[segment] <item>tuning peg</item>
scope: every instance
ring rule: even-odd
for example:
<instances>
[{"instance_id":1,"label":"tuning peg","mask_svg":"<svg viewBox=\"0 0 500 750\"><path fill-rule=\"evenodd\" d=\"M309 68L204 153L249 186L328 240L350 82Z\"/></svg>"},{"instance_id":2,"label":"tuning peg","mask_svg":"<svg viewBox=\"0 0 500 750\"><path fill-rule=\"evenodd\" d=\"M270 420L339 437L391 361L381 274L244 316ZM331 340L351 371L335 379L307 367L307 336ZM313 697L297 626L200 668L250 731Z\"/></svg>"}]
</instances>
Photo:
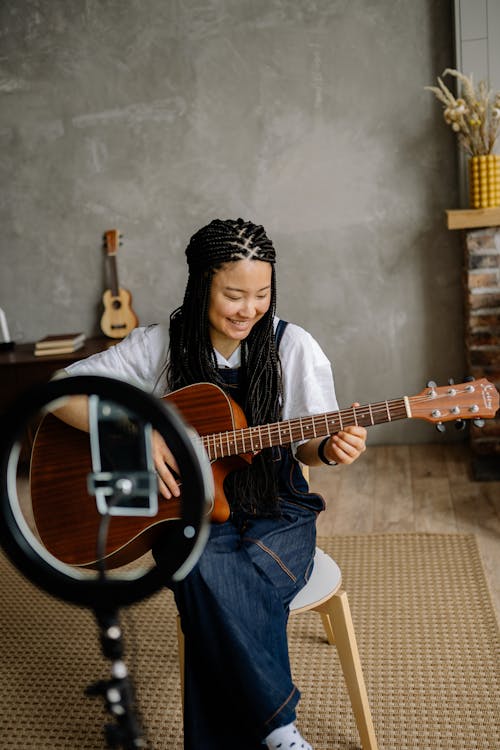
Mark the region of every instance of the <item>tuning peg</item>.
<instances>
[{"instance_id":1,"label":"tuning peg","mask_svg":"<svg viewBox=\"0 0 500 750\"><path fill-rule=\"evenodd\" d=\"M446 431L446 427L442 422L438 422L437 424L436 422L436 428L439 432L443 433Z\"/></svg>"},{"instance_id":2,"label":"tuning peg","mask_svg":"<svg viewBox=\"0 0 500 750\"><path fill-rule=\"evenodd\" d=\"M455 428L460 431L464 430L466 426L466 424L465 420L461 419L457 419L454 423L455 424Z\"/></svg>"},{"instance_id":3,"label":"tuning peg","mask_svg":"<svg viewBox=\"0 0 500 750\"><path fill-rule=\"evenodd\" d=\"M434 381L431 380L427 382L427 387L432 388L433 388L437 387L437 383Z\"/></svg>"},{"instance_id":4,"label":"tuning peg","mask_svg":"<svg viewBox=\"0 0 500 750\"><path fill-rule=\"evenodd\" d=\"M480 428L484 427L485 422L484 419L477 418L479 419L474 419L473 422L474 426Z\"/></svg>"},{"instance_id":5,"label":"tuning peg","mask_svg":"<svg viewBox=\"0 0 500 750\"><path fill-rule=\"evenodd\" d=\"M469 382L474 381L474 377L469 375L469 376L464 377L464 382Z\"/></svg>"},{"instance_id":6,"label":"tuning peg","mask_svg":"<svg viewBox=\"0 0 500 750\"><path fill-rule=\"evenodd\" d=\"M455 384L455 380L453 378L449 378L448 380L448 384L450 385L454 385Z\"/></svg>"}]
</instances>

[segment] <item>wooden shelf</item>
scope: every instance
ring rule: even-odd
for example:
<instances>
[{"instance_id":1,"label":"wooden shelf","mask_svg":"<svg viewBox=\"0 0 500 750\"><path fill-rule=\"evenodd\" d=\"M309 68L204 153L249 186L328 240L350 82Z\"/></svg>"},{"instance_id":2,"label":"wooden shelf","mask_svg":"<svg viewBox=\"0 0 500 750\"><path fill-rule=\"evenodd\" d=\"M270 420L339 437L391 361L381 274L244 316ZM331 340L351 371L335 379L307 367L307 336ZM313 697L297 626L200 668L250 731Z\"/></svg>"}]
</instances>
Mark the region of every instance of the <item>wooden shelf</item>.
<instances>
[{"instance_id":1,"label":"wooden shelf","mask_svg":"<svg viewBox=\"0 0 500 750\"><path fill-rule=\"evenodd\" d=\"M446 211L447 217L447 228L452 230L457 229L478 228L483 227L500 226L500 207L493 207L495 208L452 210Z\"/></svg>"}]
</instances>

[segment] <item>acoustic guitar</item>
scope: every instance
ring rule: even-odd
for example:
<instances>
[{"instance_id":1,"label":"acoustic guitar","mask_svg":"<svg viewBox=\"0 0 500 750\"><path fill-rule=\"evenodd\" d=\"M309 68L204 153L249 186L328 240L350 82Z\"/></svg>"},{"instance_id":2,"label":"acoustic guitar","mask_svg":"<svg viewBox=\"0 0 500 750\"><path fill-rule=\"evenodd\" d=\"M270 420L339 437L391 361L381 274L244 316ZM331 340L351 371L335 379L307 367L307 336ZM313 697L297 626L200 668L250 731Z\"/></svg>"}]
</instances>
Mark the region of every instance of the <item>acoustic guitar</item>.
<instances>
[{"instance_id":1,"label":"acoustic guitar","mask_svg":"<svg viewBox=\"0 0 500 750\"><path fill-rule=\"evenodd\" d=\"M223 491L223 482L227 474L250 463L254 454L265 448L332 434L350 425L368 426L404 419L419 418L438 424L453 420L480 419L494 416L499 406L499 395L495 387L484 378L462 384L439 387L431 385L414 397L404 397L317 415L248 427L243 410L218 386L206 383L191 385L167 395L165 399L176 406L186 421L195 428L212 464L215 488L215 499L211 514L211 521L224 522L229 516L229 507ZM42 542L51 553L62 562L76 566L96 567L96 539L102 517L97 511L95 499L87 492L87 476L92 469L88 434L71 427L49 414L43 419L34 441L30 474L32 505L36 526ZM154 518L114 516L110 519L105 558L108 569L134 561L149 550L162 531L164 522L180 518L180 498L168 500L159 497L159 512Z\"/></svg>"},{"instance_id":2,"label":"acoustic guitar","mask_svg":"<svg viewBox=\"0 0 500 750\"><path fill-rule=\"evenodd\" d=\"M123 338L131 332L138 324L138 319L131 306L132 296L129 290L119 287L116 257L118 249L122 244L122 236L118 230L113 229L105 232L104 237L104 248L107 252L107 256L110 286L103 294L104 311L100 321L101 329L106 336L113 338Z\"/></svg>"}]
</instances>

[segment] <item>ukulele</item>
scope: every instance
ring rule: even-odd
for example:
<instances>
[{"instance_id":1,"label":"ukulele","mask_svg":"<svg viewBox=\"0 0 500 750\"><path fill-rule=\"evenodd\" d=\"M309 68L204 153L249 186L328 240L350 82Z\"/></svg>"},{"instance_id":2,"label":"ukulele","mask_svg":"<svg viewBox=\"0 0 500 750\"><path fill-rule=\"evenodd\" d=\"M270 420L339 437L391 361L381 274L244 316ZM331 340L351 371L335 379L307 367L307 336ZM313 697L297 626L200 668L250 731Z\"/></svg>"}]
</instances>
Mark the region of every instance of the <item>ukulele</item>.
<instances>
[{"instance_id":1,"label":"ukulele","mask_svg":"<svg viewBox=\"0 0 500 750\"><path fill-rule=\"evenodd\" d=\"M100 321L101 329L106 336L113 338L123 338L131 332L138 324L138 319L131 306L132 295L129 291L119 287L116 257L118 247L122 245L122 236L117 229L105 231L104 238L104 248L107 253L109 275L111 288L106 290L103 295L104 312Z\"/></svg>"},{"instance_id":2,"label":"ukulele","mask_svg":"<svg viewBox=\"0 0 500 750\"><path fill-rule=\"evenodd\" d=\"M369 426L404 419L420 418L437 424L453 420L480 419L494 416L499 406L499 393L485 378L457 385L439 387L430 385L418 395L354 407L345 410L248 427L243 411L220 387L207 383L190 385L167 395L164 400L175 405L186 421L196 429L212 466L216 498L210 512L212 521L223 522L229 517L229 507L223 491L223 482L228 473L251 463L253 455L266 447L286 445L296 441L329 435L351 425ZM92 469L88 434L69 426L49 413L42 421L35 438L31 460L30 475L32 506L37 530L44 545L59 561L76 566L97 567L96 542L102 517L97 511L95 498L87 493L87 476ZM112 516L109 525L105 559L108 569L134 561L149 550L161 533L164 522L180 518L181 500L177 498L165 499L159 496L159 509L156 517L134 517Z\"/></svg>"}]
</instances>

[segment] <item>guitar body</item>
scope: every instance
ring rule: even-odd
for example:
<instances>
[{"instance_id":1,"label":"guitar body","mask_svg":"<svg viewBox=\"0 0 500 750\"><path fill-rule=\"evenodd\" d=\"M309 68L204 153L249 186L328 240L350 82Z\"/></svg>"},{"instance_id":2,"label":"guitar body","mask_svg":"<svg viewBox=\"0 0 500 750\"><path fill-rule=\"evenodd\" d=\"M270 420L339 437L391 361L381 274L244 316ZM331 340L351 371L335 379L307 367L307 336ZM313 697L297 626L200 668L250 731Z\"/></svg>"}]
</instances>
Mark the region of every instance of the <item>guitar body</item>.
<instances>
[{"instance_id":1,"label":"guitar body","mask_svg":"<svg viewBox=\"0 0 500 750\"><path fill-rule=\"evenodd\" d=\"M128 290L119 287L117 295L113 295L112 290L106 290L103 295L104 312L101 318L100 325L102 332L107 336L111 338L123 338L129 334L138 324L138 319L131 306L132 296Z\"/></svg>"},{"instance_id":2,"label":"guitar body","mask_svg":"<svg viewBox=\"0 0 500 750\"><path fill-rule=\"evenodd\" d=\"M97 511L95 497L89 495L87 489L87 476L92 470L89 435L66 424L49 413L43 420L35 436L30 469L30 484L33 514L40 539L47 550L63 563L87 567L96 567L96 540L102 517ZM167 500L159 496L159 510L155 517L135 517L113 516L110 521L106 549L107 568L113 568L132 562L149 550L162 533L165 522L180 518L181 498ZM186 421L201 435L246 427L246 420L242 410L219 387L209 384L200 384L187 387L168 395L165 400L175 404ZM250 456L232 456L214 462L212 466L215 488L215 500L211 516L214 521L224 522L229 516L229 508L223 490L224 479L230 471L241 468L251 461Z\"/></svg>"}]
</instances>

